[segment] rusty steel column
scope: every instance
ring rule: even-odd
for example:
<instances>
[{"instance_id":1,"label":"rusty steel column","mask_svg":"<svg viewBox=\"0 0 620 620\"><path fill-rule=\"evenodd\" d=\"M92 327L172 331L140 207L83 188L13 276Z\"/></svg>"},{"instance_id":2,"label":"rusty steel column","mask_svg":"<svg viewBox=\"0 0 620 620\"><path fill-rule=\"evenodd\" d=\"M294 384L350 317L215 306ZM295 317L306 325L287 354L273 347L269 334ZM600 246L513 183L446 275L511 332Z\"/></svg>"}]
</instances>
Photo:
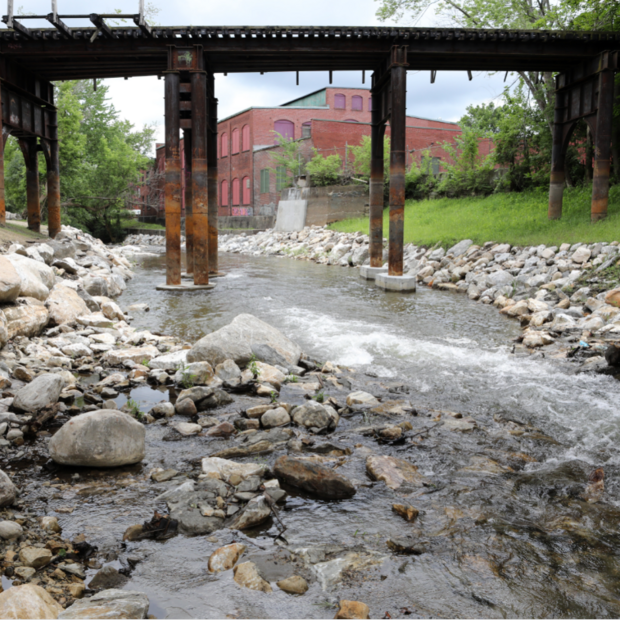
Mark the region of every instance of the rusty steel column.
<instances>
[{"instance_id":1,"label":"rusty steel column","mask_svg":"<svg viewBox=\"0 0 620 620\"><path fill-rule=\"evenodd\" d=\"M5 225L6 223L5 189L4 178L4 136L0 134L0 225ZM0 128L2 128L2 106L1 91L0 94Z\"/></svg>"},{"instance_id":2,"label":"rusty steel column","mask_svg":"<svg viewBox=\"0 0 620 620\"><path fill-rule=\"evenodd\" d=\"M218 274L218 176L217 147L218 133L217 129L218 117L218 101L214 95L214 75L210 71L207 76L208 86L208 118L207 141L208 187L208 221L209 231L208 248L209 274Z\"/></svg>"},{"instance_id":3,"label":"rusty steel column","mask_svg":"<svg viewBox=\"0 0 620 620\"><path fill-rule=\"evenodd\" d=\"M595 140L595 157L593 179L591 213L591 221L595 222L605 218L607 214L609 186L611 143L611 137L613 110L614 71L610 70L602 70L599 76L599 88Z\"/></svg>"},{"instance_id":4,"label":"rusty steel column","mask_svg":"<svg viewBox=\"0 0 620 620\"><path fill-rule=\"evenodd\" d=\"M389 252L388 275L393 276L403 276L404 209L405 197L406 101L406 67L392 65L391 70L391 113L390 117L391 139L390 166L389 229Z\"/></svg>"},{"instance_id":5,"label":"rusty steel column","mask_svg":"<svg viewBox=\"0 0 620 620\"><path fill-rule=\"evenodd\" d=\"M166 285L181 285L181 280L181 176L180 153L180 100L179 91L180 77L177 71L166 71L165 76L165 186L164 195L166 238Z\"/></svg>"},{"instance_id":6,"label":"rusty steel column","mask_svg":"<svg viewBox=\"0 0 620 620\"><path fill-rule=\"evenodd\" d=\"M565 183L565 164L564 141L564 126L563 122L564 114L564 102L565 94L556 90L555 99L555 109L554 116L552 153L548 213L548 220L561 219L562 211L563 195Z\"/></svg>"},{"instance_id":7,"label":"rusty steel column","mask_svg":"<svg viewBox=\"0 0 620 620\"><path fill-rule=\"evenodd\" d=\"M20 140L21 149L24 155L26 170L27 219L28 223L28 228L36 232L40 232L40 209L39 186L38 153L38 146L36 138L25 138Z\"/></svg>"},{"instance_id":8,"label":"rusty steel column","mask_svg":"<svg viewBox=\"0 0 620 620\"><path fill-rule=\"evenodd\" d=\"M370 225L369 230L370 244L369 248L370 254L370 268L380 268L383 264L383 216L384 194L384 144L385 124L382 117L382 108L379 101L373 95L372 112L371 143L371 159L369 203L369 215Z\"/></svg>"},{"instance_id":9,"label":"rusty steel column","mask_svg":"<svg viewBox=\"0 0 620 620\"><path fill-rule=\"evenodd\" d=\"M50 132L49 149L49 160L47 163L47 197L48 219L48 227L49 235L52 239L61 231L61 213L60 190L59 165L59 147L57 121L57 114L56 110L50 110L48 127Z\"/></svg>"},{"instance_id":10,"label":"rusty steel column","mask_svg":"<svg viewBox=\"0 0 620 620\"><path fill-rule=\"evenodd\" d=\"M207 147L207 76L205 71L195 70L191 72L192 95L191 106L192 128L192 191L194 230L194 285L209 285L209 255L208 251L209 235L209 213Z\"/></svg>"},{"instance_id":11,"label":"rusty steel column","mask_svg":"<svg viewBox=\"0 0 620 620\"><path fill-rule=\"evenodd\" d=\"M185 227L186 249L186 273L190 275L194 272L194 263L193 222L192 189L192 134L190 129L183 129L184 152L185 172Z\"/></svg>"}]
</instances>

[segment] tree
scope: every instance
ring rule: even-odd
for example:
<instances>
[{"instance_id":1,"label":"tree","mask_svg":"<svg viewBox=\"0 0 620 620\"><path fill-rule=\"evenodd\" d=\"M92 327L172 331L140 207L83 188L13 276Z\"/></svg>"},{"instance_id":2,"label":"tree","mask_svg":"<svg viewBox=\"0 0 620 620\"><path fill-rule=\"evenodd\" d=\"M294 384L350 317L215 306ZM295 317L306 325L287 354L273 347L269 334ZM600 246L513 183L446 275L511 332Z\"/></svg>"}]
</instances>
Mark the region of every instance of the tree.
<instances>
[{"instance_id":1,"label":"tree","mask_svg":"<svg viewBox=\"0 0 620 620\"><path fill-rule=\"evenodd\" d=\"M304 168L300 152L300 142L284 136L275 131L276 144L281 148L271 153L272 170L276 176L276 185L277 191L292 185L292 179L301 175Z\"/></svg>"},{"instance_id":2,"label":"tree","mask_svg":"<svg viewBox=\"0 0 620 620\"><path fill-rule=\"evenodd\" d=\"M371 174L371 137L366 135L362 137L360 144L356 146L348 146L349 151L353 156L353 171L357 176L365 179L369 179ZM390 149L390 138L384 135L384 178L388 183L389 179Z\"/></svg>"},{"instance_id":3,"label":"tree","mask_svg":"<svg viewBox=\"0 0 620 620\"><path fill-rule=\"evenodd\" d=\"M306 165L306 169L311 179L313 185L320 186L332 185L338 183L342 176L342 160L339 154L333 154L326 157L320 154L315 147L313 157Z\"/></svg>"}]
</instances>

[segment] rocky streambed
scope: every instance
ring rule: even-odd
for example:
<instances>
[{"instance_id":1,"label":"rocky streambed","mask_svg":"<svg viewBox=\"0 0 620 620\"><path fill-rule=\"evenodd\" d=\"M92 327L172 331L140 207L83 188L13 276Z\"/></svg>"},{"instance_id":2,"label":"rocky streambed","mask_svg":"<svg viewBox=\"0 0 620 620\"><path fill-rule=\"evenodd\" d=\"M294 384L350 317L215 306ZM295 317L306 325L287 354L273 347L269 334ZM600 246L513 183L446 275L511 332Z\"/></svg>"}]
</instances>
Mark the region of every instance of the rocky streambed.
<instances>
[{"instance_id":1,"label":"rocky streambed","mask_svg":"<svg viewBox=\"0 0 620 620\"><path fill-rule=\"evenodd\" d=\"M321 356L321 339L308 348L287 337L297 319L274 282L258 274L254 289L234 280L243 269L235 262L210 296L167 296L164 313L145 293L159 275L128 260L159 261L154 248L107 248L78 231L64 228L60 243L74 253L68 270L43 248L15 248L1 259L20 262L49 278L38 305L24 295L27 278L20 275L15 301L4 301L7 335L0 357L3 372L0 545L5 593L0 594L1 617L136 617L377 617L618 616L618 471L612 443L587 449L541 413L563 399L547 361L526 358L519 393L506 377L503 388L462 373L477 357L491 360L484 373L510 356L474 345L445 347L464 327L440 326L443 341L423 350L421 365L398 375L376 363L361 363L359 350L346 361ZM249 311L222 316L216 329L179 328L171 314L189 311L195 324L206 310L221 316L220 307L236 303L231 291L252 296ZM582 374L573 381L585 412L598 413L601 388L615 395L613 379ZM338 306L353 319L367 309L358 301L372 289L352 289L350 307L333 281L317 294L317 304ZM512 332L488 307L472 305L472 333L485 321L503 337ZM48 315L34 331L19 334L11 313L17 308ZM129 285L125 311L113 298L133 269L138 275ZM291 281L305 280L305 296L318 287L306 270L285 281L292 297ZM574 350L571 331L556 334L557 352ZM417 317L396 300L391 308L406 324ZM430 313L447 321L457 309L442 302ZM496 274L494 253L476 273ZM445 350L452 357L449 368L436 366L436 356ZM285 312L263 315L273 295ZM557 318L551 290L543 288L550 313ZM468 265L483 247L457 255ZM573 363L559 360L557 374L569 372ZM377 313L384 293L367 306ZM470 351L469 363L459 364L464 351ZM545 405L544 383L553 391Z\"/></svg>"}]
</instances>

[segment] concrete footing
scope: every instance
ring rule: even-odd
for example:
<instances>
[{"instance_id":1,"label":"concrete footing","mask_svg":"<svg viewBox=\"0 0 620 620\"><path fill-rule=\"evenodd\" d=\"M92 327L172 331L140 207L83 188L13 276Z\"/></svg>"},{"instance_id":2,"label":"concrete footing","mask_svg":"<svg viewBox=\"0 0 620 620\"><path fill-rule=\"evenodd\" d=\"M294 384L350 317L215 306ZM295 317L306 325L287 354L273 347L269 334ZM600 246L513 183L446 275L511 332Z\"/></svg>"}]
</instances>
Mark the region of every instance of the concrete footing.
<instances>
[{"instance_id":1,"label":"concrete footing","mask_svg":"<svg viewBox=\"0 0 620 620\"><path fill-rule=\"evenodd\" d=\"M388 270L387 267L380 267L360 266L360 277L369 280L375 280L378 275L383 273L387 274Z\"/></svg>"},{"instance_id":2,"label":"concrete footing","mask_svg":"<svg viewBox=\"0 0 620 620\"><path fill-rule=\"evenodd\" d=\"M188 283L187 284L175 285L168 285L164 284L156 287L156 290L161 291L177 291L181 292L190 291L209 290L215 288L215 284L200 285L196 285Z\"/></svg>"},{"instance_id":3,"label":"concrete footing","mask_svg":"<svg viewBox=\"0 0 620 620\"><path fill-rule=\"evenodd\" d=\"M226 275L226 273L222 272L219 272L215 273L209 273L209 279L215 278L222 277ZM189 274L185 272L184 271L181 275L182 279L188 279L193 280L194 276L193 272Z\"/></svg>"},{"instance_id":4,"label":"concrete footing","mask_svg":"<svg viewBox=\"0 0 620 620\"><path fill-rule=\"evenodd\" d=\"M399 276L391 276L386 273L376 275L375 282L378 287L388 291L407 292L416 292L416 277L407 275Z\"/></svg>"}]
</instances>

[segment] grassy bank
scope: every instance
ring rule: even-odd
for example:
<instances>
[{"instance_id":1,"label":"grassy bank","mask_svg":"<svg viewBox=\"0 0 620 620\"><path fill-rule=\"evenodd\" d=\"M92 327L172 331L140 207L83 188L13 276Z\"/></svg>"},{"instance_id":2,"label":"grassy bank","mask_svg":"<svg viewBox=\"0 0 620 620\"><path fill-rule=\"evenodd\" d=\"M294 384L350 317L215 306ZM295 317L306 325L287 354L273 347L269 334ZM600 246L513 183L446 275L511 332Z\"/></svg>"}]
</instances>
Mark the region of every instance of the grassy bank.
<instances>
[{"instance_id":1,"label":"grassy bank","mask_svg":"<svg viewBox=\"0 0 620 620\"><path fill-rule=\"evenodd\" d=\"M129 229L154 230L165 230L165 227L159 224L153 223L146 223L140 222L137 220L130 219L132 220L122 220L121 224L122 228Z\"/></svg>"},{"instance_id":2,"label":"grassy bank","mask_svg":"<svg viewBox=\"0 0 620 620\"><path fill-rule=\"evenodd\" d=\"M610 188L610 199L607 219L594 225L590 223L591 187L586 187L566 190L564 194L563 217L558 221L547 220L548 194L546 190L523 193L504 193L482 198L439 199L407 202L405 212L405 241L421 245L433 245L437 243L448 246L457 241L468 238L477 243L489 241L507 242L513 245L559 245L563 243L610 241L620 240L620 185ZM341 221L329 226L335 230L346 232L361 231L367 233L369 228L368 218ZM388 237L388 209L384 213L384 237Z\"/></svg>"}]
</instances>

